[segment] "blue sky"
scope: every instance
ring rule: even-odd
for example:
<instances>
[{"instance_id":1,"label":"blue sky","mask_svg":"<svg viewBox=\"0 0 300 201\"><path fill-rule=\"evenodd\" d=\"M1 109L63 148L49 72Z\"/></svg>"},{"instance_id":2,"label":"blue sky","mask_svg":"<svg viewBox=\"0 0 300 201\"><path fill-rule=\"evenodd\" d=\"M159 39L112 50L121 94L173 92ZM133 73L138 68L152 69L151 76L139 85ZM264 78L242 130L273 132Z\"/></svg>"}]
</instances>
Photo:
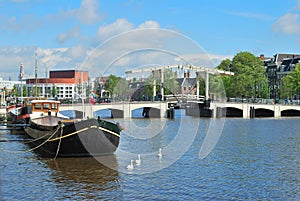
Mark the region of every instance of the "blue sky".
<instances>
[{"instance_id":1,"label":"blue sky","mask_svg":"<svg viewBox=\"0 0 300 201\"><path fill-rule=\"evenodd\" d=\"M83 0L0 0L0 30L1 34L0 47L0 77L16 80L18 74L20 63L23 63L26 77L34 75L34 56L36 52L38 56L38 76L45 76L45 71L53 69L86 69L90 71L90 77L95 77L101 74L115 73L122 76L126 70L137 67L152 65L171 65L180 62L177 58L184 58L183 61L207 67L216 67L222 59L231 58L240 51L248 51L258 56L263 53L267 56L271 56L277 53L299 53L300 33L300 0L278 1L266 0L262 1L254 0L249 1L229 0L149 1L122 0L117 1ZM170 52L177 57L171 57ZM145 51L148 47L152 51Z\"/></svg>"}]
</instances>

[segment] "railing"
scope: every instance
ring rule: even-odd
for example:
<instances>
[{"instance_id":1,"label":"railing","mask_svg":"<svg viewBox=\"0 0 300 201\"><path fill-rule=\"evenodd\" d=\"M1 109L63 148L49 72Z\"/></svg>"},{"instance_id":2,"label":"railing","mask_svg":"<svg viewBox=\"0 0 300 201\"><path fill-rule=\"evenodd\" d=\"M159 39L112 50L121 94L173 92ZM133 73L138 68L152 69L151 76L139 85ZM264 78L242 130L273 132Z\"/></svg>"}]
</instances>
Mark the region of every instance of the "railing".
<instances>
[{"instance_id":1,"label":"railing","mask_svg":"<svg viewBox=\"0 0 300 201\"><path fill-rule=\"evenodd\" d=\"M300 105L300 100L291 100L287 99L283 100L284 99L276 100L276 101L273 99L253 98L255 99L249 98L229 98L228 97L227 102L244 103L248 103L265 104L275 104L292 105Z\"/></svg>"}]
</instances>

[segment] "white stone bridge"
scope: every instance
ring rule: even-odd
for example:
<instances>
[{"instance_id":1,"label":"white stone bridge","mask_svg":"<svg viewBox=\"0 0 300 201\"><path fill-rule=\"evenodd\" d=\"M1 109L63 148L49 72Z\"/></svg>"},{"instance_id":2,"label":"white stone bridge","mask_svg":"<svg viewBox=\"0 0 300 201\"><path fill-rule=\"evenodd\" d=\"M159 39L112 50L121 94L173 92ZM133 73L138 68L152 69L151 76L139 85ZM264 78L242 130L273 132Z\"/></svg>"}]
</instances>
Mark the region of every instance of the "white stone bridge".
<instances>
[{"instance_id":1,"label":"white stone bridge","mask_svg":"<svg viewBox=\"0 0 300 201\"><path fill-rule=\"evenodd\" d=\"M230 110L233 114L235 110L237 115L239 112L243 118L247 118L261 116L275 117L276 118L284 116L300 116L300 105L291 105L275 104L271 104L249 103L241 103L223 102L225 103L218 102L214 102L210 104L210 108L213 112L212 116L217 117L224 116L224 114L222 114L222 109Z\"/></svg>"},{"instance_id":2,"label":"white stone bridge","mask_svg":"<svg viewBox=\"0 0 300 201\"><path fill-rule=\"evenodd\" d=\"M79 104L61 105L60 108L61 111L71 110L84 112L85 117L92 117L94 116L94 112L101 110L107 109L111 110L112 114L112 117L117 118L131 118L132 116L132 111L138 109L143 108L147 108L149 113L150 118L151 117L166 117L166 112L168 108L168 103L166 102L120 102L116 103L105 103L93 105L91 104Z\"/></svg>"}]
</instances>

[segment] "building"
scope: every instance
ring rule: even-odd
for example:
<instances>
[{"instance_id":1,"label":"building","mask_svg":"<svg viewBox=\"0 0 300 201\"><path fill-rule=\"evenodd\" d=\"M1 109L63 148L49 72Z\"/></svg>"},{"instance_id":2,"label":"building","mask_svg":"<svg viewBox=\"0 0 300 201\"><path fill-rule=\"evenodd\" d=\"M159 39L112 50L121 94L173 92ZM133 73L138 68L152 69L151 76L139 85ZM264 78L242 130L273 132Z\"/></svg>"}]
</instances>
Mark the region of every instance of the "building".
<instances>
[{"instance_id":1,"label":"building","mask_svg":"<svg viewBox=\"0 0 300 201\"><path fill-rule=\"evenodd\" d=\"M273 58L273 59L267 61L265 60L264 64L266 69L266 73L269 81L269 84L270 98L275 100L284 97L280 97L279 89L282 85L281 81L282 77L286 76L289 73L293 71L295 66L300 60L300 55L298 54L275 54Z\"/></svg>"},{"instance_id":2,"label":"building","mask_svg":"<svg viewBox=\"0 0 300 201\"><path fill-rule=\"evenodd\" d=\"M50 72L50 78L36 78L26 79L26 85L29 96L53 97L60 99L74 99L85 98L87 97L86 90L88 83L88 71L72 70L54 70Z\"/></svg>"}]
</instances>

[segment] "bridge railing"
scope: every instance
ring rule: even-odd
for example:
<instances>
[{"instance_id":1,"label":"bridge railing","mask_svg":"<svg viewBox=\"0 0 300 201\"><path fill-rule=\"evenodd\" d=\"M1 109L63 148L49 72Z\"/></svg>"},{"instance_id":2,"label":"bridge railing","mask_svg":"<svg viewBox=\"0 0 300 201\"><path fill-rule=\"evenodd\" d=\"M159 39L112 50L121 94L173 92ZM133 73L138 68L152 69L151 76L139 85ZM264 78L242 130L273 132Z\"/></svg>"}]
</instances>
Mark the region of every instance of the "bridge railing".
<instances>
[{"instance_id":1,"label":"bridge railing","mask_svg":"<svg viewBox=\"0 0 300 201\"><path fill-rule=\"evenodd\" d=\"M292 105L300 105L300 100L298 100L280 99L275 101L274 99L270 99L256 98L229 98L228 97L227 102L243 103L247 103L264 104L275 104Z\"/></svg>"}]
</instances>

